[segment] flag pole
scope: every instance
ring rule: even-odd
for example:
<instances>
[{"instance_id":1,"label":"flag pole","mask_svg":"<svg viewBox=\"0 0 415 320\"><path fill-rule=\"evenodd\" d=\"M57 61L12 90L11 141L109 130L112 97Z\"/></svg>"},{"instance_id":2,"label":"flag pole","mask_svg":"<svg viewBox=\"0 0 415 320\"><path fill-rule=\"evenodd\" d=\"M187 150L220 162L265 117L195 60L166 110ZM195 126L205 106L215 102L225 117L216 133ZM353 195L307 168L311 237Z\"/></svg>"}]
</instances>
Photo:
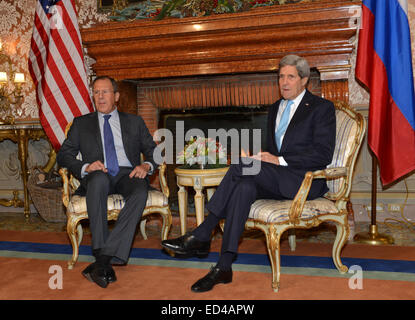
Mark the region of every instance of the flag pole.
<instances>
[{"instance_id":1,"label":"flag pole","mask_svg":"<svg viewBox=\"0 0 415 320\"><path fill-rule=\"evenodd\" d=\"M354 242L365 244L378 245L389 244L393 244L394 240L391 236L383 234L379 234L376 221L377 193L377 160L376 156L372 153L372 180L371 203L371 224L369 228L369 233L364 232L356 234L354 237Z\"/></svg>"}]
</instances>

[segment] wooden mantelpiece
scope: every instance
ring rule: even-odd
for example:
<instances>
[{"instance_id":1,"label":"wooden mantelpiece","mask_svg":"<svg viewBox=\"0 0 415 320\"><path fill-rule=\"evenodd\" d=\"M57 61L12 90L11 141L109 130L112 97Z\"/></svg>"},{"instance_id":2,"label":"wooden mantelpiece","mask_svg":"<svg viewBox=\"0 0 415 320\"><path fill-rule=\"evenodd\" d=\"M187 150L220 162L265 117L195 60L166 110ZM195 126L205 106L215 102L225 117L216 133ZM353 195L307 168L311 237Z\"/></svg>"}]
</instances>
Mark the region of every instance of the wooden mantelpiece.
<instances>
[{"instance_id":1,"label":"wooden mantelpiece","mask_svg":"<svg viewBox=\"0 0 415 320\"><path fill-rule=\"evenodd\" d=\"M82 38L90 56L96 60L93 68L97 75L110 75L118 80L133 79L153 79L157 78L244 73L256 73L275 71L280 58L289 53L295 53L307 58L311 66L321 71L321 80L327 82L328 92L322 85L322 95L332 94L330 90L343 90L341 82L344 81L347 89L347 80L350 68L350 57L354 45L349 41L356 33L356 27L350 23L361 4L361 0L323 0L315 2L306 2L294 5L286 5L258 8L240 13L213 15L208 17L176 19L170 18L159 21L147 20L124 22L111 22L81 30ZM331 88L333 80L336 89Z\"/></svg>"}]
</instances>

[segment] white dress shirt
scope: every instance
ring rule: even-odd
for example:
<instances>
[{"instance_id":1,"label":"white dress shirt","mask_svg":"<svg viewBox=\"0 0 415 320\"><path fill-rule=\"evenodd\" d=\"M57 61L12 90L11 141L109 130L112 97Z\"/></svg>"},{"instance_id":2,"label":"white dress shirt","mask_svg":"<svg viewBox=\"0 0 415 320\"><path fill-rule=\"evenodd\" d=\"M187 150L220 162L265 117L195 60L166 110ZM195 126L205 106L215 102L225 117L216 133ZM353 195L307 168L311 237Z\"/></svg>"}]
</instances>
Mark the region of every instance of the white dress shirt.
<instances>
[{"instance_id":1,"label":"white dress shirt","mask_svg":"<svg viewBox=\"0 0 415 320\"><path fill-rule=\"evenodd\" d=\"M128 159L125 152L123 143L122 139L121 128L118 110L116 109L110 113L111 116L108 121L110 125L113 135L114 139L114 143L119 166L122 167L132 167L131 163ZM104 140L103 128L105 120L104 118L104 114L98 111L97 110L101 139L103 147L105 145ZM88 174L85 170L89 163L87 163L82 167L81 176L82 178ZM104 160L104 166L107 167L106 160L105 147L103 148ZM149 162L144 162L150 164L150 169L148 173L150 176L153 171L153 165Z\"/></svg>"}]
</instances>

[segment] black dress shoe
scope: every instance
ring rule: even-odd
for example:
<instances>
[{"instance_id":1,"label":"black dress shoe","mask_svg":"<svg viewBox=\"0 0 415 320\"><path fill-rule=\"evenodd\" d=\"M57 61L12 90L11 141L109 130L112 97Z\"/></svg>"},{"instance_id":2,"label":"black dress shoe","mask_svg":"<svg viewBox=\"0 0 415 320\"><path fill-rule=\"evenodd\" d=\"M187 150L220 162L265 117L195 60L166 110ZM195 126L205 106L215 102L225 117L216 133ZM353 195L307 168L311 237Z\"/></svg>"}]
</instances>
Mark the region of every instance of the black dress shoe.
<instances>
[{"instance_id":1,"label":"black dress shoe","mask_svg":"<svg viewBox=\"0 0 415 320\"><path fill-rule=\"evenodd\" d=\"M87 279L92 282L93 282L93 281L90 274L91 274L92 271L94 267L95 262L90 264L82 271L82 275Z\"/></svg>"},{"instance_id":2,"label":"black dress shoe","mask_svg":"<svg viewBox=\"0 0 415 320\"><path fill-rule=\"evenodd\" d=\"M102 288L106 288L107 287L109 282L108 279L108 273L106 269L102 266L95 262L93 263L92 263L83 270L82 271L82 275L89 280L89 281L94 282ZM115 276L115 272L112 279L111 277L112 283L116 280Z\"/></svg>"},{"instance_id":3,"label":"black dress shoe","mask_svg":"<svg viewBox=\"0 0 415 320\"><path fill-rule=\"evenodd\" d=\"M117 281L117 280L114 269L110 266L110 267L105 269L106 276L106 280L107 278L108 283L112 283L116 281Z\"/></svg>"},{"instance_id":4,"label":"black dress shoe","mask_svg":"<svg viewBox=\"0 0 415 320\"><path fill-rule=\"evenodd\" d=\"M106 269L101 265L97 264L95 264L90 273L90 276L93 282L94 282L99 286L103 288L105 288L108 286L107 273Z\"/></svg>"},{"instance_id":5,"label":"black dress shoe","mask_svg":"<svg viewBox=\"0 0 415 320\"><path fill-rule=\"evenodd\" d=\"M115 273L115 272L112 267L106 267L108 268L104 268L106 278L108 283L112 283L116 281L117 279ZM94 281L91 276L91 273L93 269L95 266L96 262L94 262L86 267L82 272L82 275L89 280L89 281L94 282Z\"/></svg>"},{"instance_id":6,"label":"black dress shoe","mask_svg":"<svg viewBox=\"0 0 415 320\"><path fill-rule=\"evenodd\" d=\"M221 270L217 267L211 267L211 269L209 273L204 277L198 280L197 282L192 285L191 290L194 292L205 292L211 290L216 284L220 283L224 283L224 284L232 282L232 270L226 271Z\"/></svg>"},{"instance_id":7,"label":"black dress shoe","mask_svg":"<svg viewBox=\"0 0 415 320\"><path fill-rule=\"evenodd\" d=\"M194 236L190 233L185 234L185 235L175 239L167 240L163 240L161 243L162 247L179 255L183 257L194 257L194 256L202 258L207 256L210 249L210 245L211 241L200 241Z\"/></svg>"}]
</instances>

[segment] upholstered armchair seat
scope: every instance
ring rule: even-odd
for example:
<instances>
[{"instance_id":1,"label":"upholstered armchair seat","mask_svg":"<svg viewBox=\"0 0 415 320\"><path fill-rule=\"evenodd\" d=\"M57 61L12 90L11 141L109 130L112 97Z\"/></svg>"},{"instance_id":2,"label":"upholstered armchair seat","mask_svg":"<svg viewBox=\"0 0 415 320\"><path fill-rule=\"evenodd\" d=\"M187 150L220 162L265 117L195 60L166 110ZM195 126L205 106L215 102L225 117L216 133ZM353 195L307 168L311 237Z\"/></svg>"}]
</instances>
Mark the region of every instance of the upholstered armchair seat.
<instances>
[{"instance_id":1,"label":"upholstered armchair seat","mask_svg":"<svg viewBox=\"0 0 415 320\"><path fill-rule=\"evenodd\" d=\"M78 215L82 214L87 211L86 202L86 197L74 195L69 202L67 210L71 212L71 214ZM168 199L162 192L155 190L150 190L147 198L146 207L150 207L155 206L161 207L168 206ZM107 205L108 211L116 210L120 210L125 206L125 201L122 195L118 194L113 194L108 196Z\"/></svg>"},{"instance_id":2,"label":"upholstered armchair seat","mask_svg":"<svg viewBox=\"0 0 415 320\"><path fill-rule=\"evenodd\" d=\"M268 223L279 223L284 224L290 220L289 214L292 202L291 200L280 201L278 200L257 200L251 207L249 215L249 218ZM314 200L308 201L305 204L300 218L304 220L311 219L325 213L340 213L332 201L324 198L319 198Z\"/></svg>"},{"instance_id":3,"label":"upholstered armchair seat","mask_svg":"<svg viewBox=\"0 0 415 320\"><path fill-rule=\"evenodd\" d=\"M78 259L79 251L79 246L82 241L83 235L83 230L80 221L88 218L86 202L86 197L74 194L73 193L79 185L79 181L69 174L67 168L61 168L59 172L63 180L63 202L66 208L67 222L67 232L71 242L73 250L72 258L68 263L68 268L72 269ZM162 225L161 236L162 240L167 239L172 222L172 217L168 201L169 193L165 176L166 165L162 164L159 169L159 176L162 191L154 190L149 190L146 205L143 212L140 224L140 230L144 238L147 239L145 228L146 221L145 217L151 214L158 213L162 218ZM122 195L118 194L113 194L108 196L107 205L107 220L116 220L120 211L125 206L125 201Z\"/></svg>"}]
</instances>

